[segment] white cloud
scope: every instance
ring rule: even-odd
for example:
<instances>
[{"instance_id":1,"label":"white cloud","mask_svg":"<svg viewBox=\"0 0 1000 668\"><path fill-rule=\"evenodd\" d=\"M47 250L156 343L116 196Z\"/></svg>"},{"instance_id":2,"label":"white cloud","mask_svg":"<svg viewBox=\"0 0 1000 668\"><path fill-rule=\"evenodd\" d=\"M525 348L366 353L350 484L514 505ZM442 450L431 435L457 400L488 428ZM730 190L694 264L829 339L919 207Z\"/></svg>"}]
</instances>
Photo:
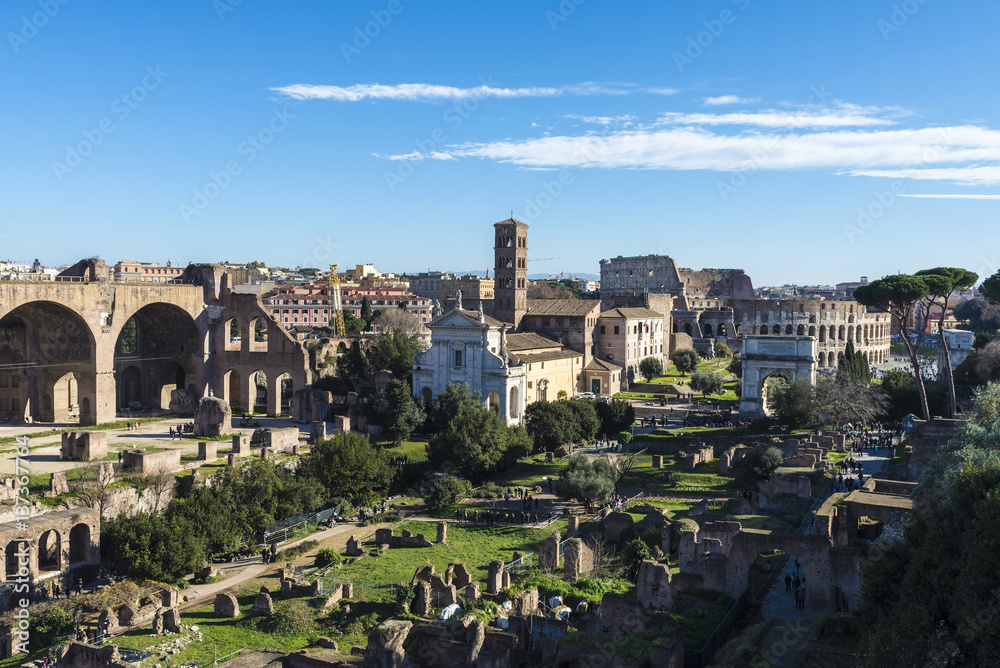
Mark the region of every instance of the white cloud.
<instances>
[{"instance_id":1,"label":"white cloud","mask_svg":"<svg viewBox=\"0 0 1000 668\"><path fill-rule=\"evenodd\" d=\"M348 102L367 100L442 101L494 98L554 97L566 95L625 95L637 93L668 95L676 93L676 89L639 87L634 84L603 84L588 82L579 84L556 87L534 87L508 88L487 84L466 88L420 83L388 85L378 84L356 84L347 87L327 85L299 84L269 89L296 100L312 100L321 99Z\"/></svg>"},{"instance_id":2,"label":"white cloud","mask_svg":"<svg viewBox=\"0 0 1000 668\"><path fill-rule=\"evenodd\" d=\"M735 104L743 104L759 102L761 98L743 98L736 95L723 95L721 96L704 98L704 104L707 106L717 106Z\"/></svg>"},{"instance_id":3,"label":"white cloud","mask_svg":"<svg viewBox=\"0 0 1000 668\"><path fill-rule=\"evenodd\" d=\"M838 108L812 111L789 111L767 110L759 112L741 112L721 114L668 112L660 116L657 125L695 125L699 126L736 125L776 128L847 127L891 125L897 123L894 119L876 116L862 110L848 110Z\"/></svg>"},{"instance_id":4,"label":"white cloud","mask_svg":"<svg viewBox=\"0 0 1000 668\"><path fill-rule=\"evenodd\" d=\"M943 128L894 129L856 129L815 132L765 132L755 129L728 135L699 127L681 127L619 131L603 135L563 136L464 144L445 147L438 154L450 158L482 158L530 169L581 168L739 171L750 166L757 170L830 169L850 175L940 180L975 185L1000 184L1000 131L974 126L956 126ZM985 162L999 164L986 166L954 166Z\"/></svg>"},{"instance_id":5,"label":"white cloud","mask_svg":"<svg viewBox=\"0 0 1000 668\"><path fill-rule=\"evenodd\" d=\"M635 120L635 116L628 114L623 115L609 116L590 116L568 115L565 117L579 120L584 123L601 125L605 126L614 125L619 125L626 127L632 125Z\"/></svg>"},{"instance_id":6,"label":"white cloud","mask_svg":"<svg viewBox=\"0 0 1000 668\"><path fill-rule=\"evenodd\" d=\"M984 200L1000 200L1000 195L970 194L900 194L899 197L936 199L961 199Z\"/></svg>"}]
</instances>

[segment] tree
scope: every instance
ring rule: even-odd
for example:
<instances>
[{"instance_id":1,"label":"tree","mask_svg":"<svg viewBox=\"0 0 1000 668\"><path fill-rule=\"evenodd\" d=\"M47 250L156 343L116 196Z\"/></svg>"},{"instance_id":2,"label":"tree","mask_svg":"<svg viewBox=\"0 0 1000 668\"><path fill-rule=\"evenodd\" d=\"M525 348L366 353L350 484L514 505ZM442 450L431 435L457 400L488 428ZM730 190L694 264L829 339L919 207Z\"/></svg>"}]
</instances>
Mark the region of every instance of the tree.
<instances>
[{"instance_id":1,"label":"tree","mask_svg":"<svg viewBox=\"0 0 1000 668\"><path fill-rule=\"evenodd\" d=\"M913 497L916 505L906 528L885 526L865 565L858 613L862 634L862 655L868 665L938 665L971 666L992 665L1000 652L1000 637L996 630L996 593L1000 585L1000 541L994 527L1000 504L1000 385L990 384L978 390L974 398L975 412L948 443L938 448Z\"/></svg>"},{"instance_id":2,"label":"tree","mask_svg":"<svg viewBox=\"0 0 1000 668\"><path fill-rule=\"evenodd\" d=\"M776 469L783 464L783 456L781 450L770 444L761 444L748 449L743 458L735 465L736 471L736 484L743 489L750 491L755 490L760 482L769 480Z\"/></svg>"},{"instance_id":3,"label":"tree","mask_svg":"<svg viewBox=\"0 0 1000 668\"><path fill-rule=\"evenodd\" d=\"M301 457L297 472L300 478L316 480L324 487L327 500L342 497L359 506L365 506L386 495L398 471L390 462L388 453L372 444L367 436L354 433L338 433L332 438L318 443L307 453Z\"/></svg>"},{"instance_id":4,"label":"tree","mask_svg":"<svg viewBox=\"0 0 1000 668\"><path fill-rule=\"evenodd\" d=\"M434 433L427 447L429 460L436 469L457 472L473 480L480 480L494 472L506 469L529 451L533 440L521 425L509 426L501 415L483 405L478 396L473 394L465 384L450 384L435 400L428 423Z\"/></svg>"},{"instance_id":5,"label":"tree","mask_svg":"<svg viewBox=\"0 0 1000 668\"><path fill-rule=\"evenodd\" d=\"M889 403L888 397L882 388L869 384L857 383L847 379L822 379L815 385L814 396L818 417L827 416L836 427L847 423L858 424L867 424L886 415Z\"/></svg>"},{"instance_id":6,"label":"tree","mask_svg":"<svg viewBox=\"0 0 1000 668\"><path fill-rule=\"evenodd\" d=\"M174 582L188 573L196 572L204 566L205 560L204 540L200 528L181 518L168 519L162 512L141 512L130 516L122 514L102 524L101 547L105 558L113 562L119 574L138 579L144 578L163 582Z\"/></svg>"},{"instance_id":7,"label":"tree","mask_svg":"<svg viewBox=\"0 0 1000 668\"><path fill-rule=\"evenodd\" d=\"M1000 271L998 271L984 280L979 289L989 303L996 305L1000 305Z\"/></svg>"},{"instance_id":8,"label":"tree","mask_svg":"<svg viewBox=\"0 0 1000 668\"><path fill-rule=\"evenodd\" d=\"M801 379L793 383L785 382L769 383L767 387L767 398L770 409L777 414L782 422L793 429L803 428L818 419L819 413L815 395L815 386L807 379Z\"/></svg>"},{"instance_id":9,"label":"tree","mask_svg":"<svg viewBox=\"0 0 1000 668\"><path fill-rule=\"evenodd\" d=\"M109 464L99 464L95 466L83 467L75 490L77 494L86 506L93 509L98 509L101 517L104 518L105 510L113 495L112 485L115 480L114 468Z\"/></svg>"},{"instance_id":10,"label":"tree","mask_svg":"<svg viewBox=\"0 0 1000 668\"><path fill-rule=\"evenodd\" d=\"M362 300L360 314L360 318L366 322L366 326L370 326L373 319L373 312L370 298L366 296Z\"/></svg>"},{"instance_id":11,"label":"tree","mask_svg":"<svg viewBox=\"0 0 1000 668\"><path fill-rule=\"evenodd\" d=\"M385 310L379 313L378 317L373 317L373 324L383 331L394 332L400 331L409 334L415 334L419 328L419 321L417 316L407 310L404 305L400 308Z\"/></svg>"},{"instance_id":12,"label":"tree","mask_svg":"<svg viewBox=\"0 0 1000 668\"><path fill-rule=\"evenodd\" d=\"M638 367L640 373L647 382L651 381L652 379L663 375L664 369L662 360L658 357L649 356L641 360Z\"/></svg>"},{"instance_id":13,"label":"tree","mask_svg":"<svg viewBox=\"0 0 1000 668\"><path fill-rule=\"evenodd\" d=\"M631 427L635 420L635 413L634 408L628 401L612 398L608 400L599 400L594 404L601 422L600 432L610 437Z\"/></svg>"},{"instance_id":14,"label":"tree","mask_svg":"<svg viewBox=\"0 0 1000 668\"><path fill-rule=\"evenodd\" d=\"M538 401L528 405L525 410L525 425L528 433L533 438L535 445L545 450L553 450L567 443L593 441L601 424L594 402L585 400L552 401Z\"/></svg>"},{"instance_id":15,"label":"tree","mask_svg":"<svg viewBox=\"0 0 1000 668\"><path fill-rule=\"evenodd\" d=\"M412 376L412 371L414 356L419 344L419 338L417 334L399 330L382 332L377 335L368 351L371 368L377 370L387 370L393 373L394 377L409 383Z\"/></svg>"},{"instance_id":16,"label":"tree","mask_svg":"<svg viewBox=\"0 0 1000 668\"><path fill-rule=\"evenodd\" d=\"M339 355L336 361L337 373L351 388L356 390L361 385L370 382L372 375L371 364L369 358L362 349L360 341L356 339L352 342L350 347L346 353Z\"/></svg>"},{"instance_id":17,"label":"tree","mask_svg":"<svg viewBox=\"0 0 1000 668\"><path fill-rule=\"evenodd\" d=\"M345 308L342 312L346 333L351 334L358 334L364 331L367 327L367 323L362 319L355 316L353 310ZM329 326L331 330L335 330L336 324L336 318L331 318Z\"/></svg>"},{"instance_id":18,"label":"tree","mask_svg":"<svg viewBox=\"0 0 1000 668\"><path fill-rule=\"evenodd\" d=\"M723 343L715 343L714 346L715 357L725 357L727 358L733 356L730 348L727 344Z\"/></svg>"},{"instance_id":19,"label":"tree","mask_svg":"<svg viewBox=\"0 0 1000 668\"><path fill-rule=\"evenodd\" d=\"M694 350L689 348L677 349L671 354L670 359L679 372L683 375L691 373L697 369L700 358Z\"/></svg>"},{"instance_id":20,"label":"tree","mask_svg":"<svg viewBox=\"0 0 1000 668\"><path fill-rule=\"evenodd\" d=\"M701 392L705 396L712 394L723 394L724 379L722 375L710 372L700 372L694 374L690 381L690 386L693 390Z\"/></svg>"},{"instance_id":21,"label":"tree","mask_svg":"<svg viewBox=\"0 0 1000 668\"><path fill-rule=\"evenodd\" d=\"M591 462L585 454L579 453L571 457L565 468L561 473L558 485L558 494L564 498L574 499L584 504L589 512L595 504L602 506L607 502L614 490L614 486L617 476L617 472L607 459L602 457Z\"/></svg>"},{"instance_id":22,"label":"tree","mask_svg":"<svg viewBox=\"0 0 1000 668\"><path fill-rule=\"evenodd\" d=\"M726 369L738 379L741 379L743 374L743 361L741 355L735 354Z\"/></svg>"},{"instance_id":23,"label":"tree","mask_svg":"<svg viewBox=\"0 0 1000 668\"><path fill-rule=\"evenodd\" d=\"M915 306L931 292L931 288L925 280L918 276L899 274L872 281L868 284L859 286L855 289L854 298L859 304L884 310L897 320L902 330L902 340L906 347L914 373L915 381L920 401L921 414L925 420L930 420L930 416L925 388L921 375L916 345L911 341L909 333L904 330L914 311Z\"/></svg>"},{"instance_id":24,"label":"tree","mask_svg":"<svg viewBox=\"0 0 1000 668\"><path fill-rule=\"evenodd\" d=\"M436 479L429 484L428 492L424 498L428 508L434 511L440 511L456 503L460 498L464 498L470 495L472 488L469 481L449 475L445 475Z\"/></svg>"},{"instance_id":25,"label":"tree","mask_svg":"<svg viewBox=\"0 0 1000 668\"><path fill-rule=\"evenodd\" d=\"M374 418L384 429L384 435L398 445L408 439L415 429L422 425L426 418L421 402L414 401L408 382L397 379L393 379L384 390L376 393L372 398L370 404Z\"/></svg>"},{"instance_id":26,"label":"tree","mask_svg":"<svg viewBox=\"0 0 1000 668\"><path fill-rule=\"evenodd\" d=\"M871 380L871 373L867 358L860 352L856 351L852 341L848 341L845 347L845 351L843 356L838 362L838 367L837 376L838 380L844 381L854 384L860 384L867 385Z\"/></svg>"},{"instance_id":27,"label":"tree","mask_svg":"<svg viewBox=\"0 0 1000 668\"><path fill-rule=\"evenodd\" d=\"M945 321L948 311L949 301L954 293L970 290L978 280L978 274L961 268L951 267L939 267L932 269L918 271L916 275L922 277L927 284L929 291L923 303L929 316L933 307L939 308L938 331L941 350L945 351L943 365L939 364L944 373L949 396L949 417L953 417L957 411L951 356L947 352L945 336Z\"/></svg>"}]
</instances>

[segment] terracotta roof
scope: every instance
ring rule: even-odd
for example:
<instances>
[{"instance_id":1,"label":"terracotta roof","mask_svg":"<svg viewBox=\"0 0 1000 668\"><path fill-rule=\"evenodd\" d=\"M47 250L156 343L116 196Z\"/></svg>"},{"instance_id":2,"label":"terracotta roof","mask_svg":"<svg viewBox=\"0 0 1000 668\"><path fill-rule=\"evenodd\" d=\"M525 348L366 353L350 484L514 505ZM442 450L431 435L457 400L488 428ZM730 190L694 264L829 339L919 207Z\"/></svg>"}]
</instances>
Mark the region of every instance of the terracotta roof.
<instances>
[{"instance_id":1,"label":"terracotta roof","mask_svg":"<svg viewBox=\"0 0 1000 668\"><path fill-rule=\"evenodd\" d=\"M584 370L607 371L621 371L622 367L598 358L593 358L590 363L588 363Z\"/></svg>"},{"instance_id":2,"label":"terracotta roof","mask_svg":"<svg viewBox=\"0 0 1000 668\"><path fill-rule=\"evenodd\" d=\"M518 360L522 363L534 363L561 359L582 358L584 354L567 349L561 349L536 353L517 353Z\"/></svg>"},{"instance_id":3,"label":"terracotta roof","mask_svg":"<svg viewBox=\"0 0 1000 668\"><path fill-rule=\"evenodd\" d=\"M560 348L563 346L558 342L535 333L528 332L526 333L516 333L507 335L507 346L508 351L530 350L540 348Z\"/></svg>"},{"instance_id":4,"label":"terracotta roof","mask_svg":"<svg viewBox=\"0 0 1000 668\"><path fill-rule=\"evenodd\" d=\"M546 299L531 299L527 301L528 309L526 316L555 316L584 317L590 314L600 304L599 300Z\"/></svg>"},{"instance_id":5,"label":"terracotta roof","mask_svg":"<svg viewBox=\"0 0 1000 668\"><path fill-rule=\"evenodd\" d=\"M625 308L616 308L601 313L599 318L615 318L638 319L653 319L666 317L662 313L646 308L633 308L627 307Z\"/></svg>"}]
</instances>

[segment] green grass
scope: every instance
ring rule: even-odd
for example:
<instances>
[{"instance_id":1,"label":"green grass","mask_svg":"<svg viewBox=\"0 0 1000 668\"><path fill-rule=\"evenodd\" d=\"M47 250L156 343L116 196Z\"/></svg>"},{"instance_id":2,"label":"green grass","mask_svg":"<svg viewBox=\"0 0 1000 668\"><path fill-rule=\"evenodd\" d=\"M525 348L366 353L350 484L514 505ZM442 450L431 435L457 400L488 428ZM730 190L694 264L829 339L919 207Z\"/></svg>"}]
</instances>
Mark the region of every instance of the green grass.
<instances>
[{"instance_id":1,"label":"green grass","mask_svg":"<svg viewBox=\"0 0 1000 668\"><path fill-rule=\"evenodd\" d=\"M216 616L211 605L182 615L182 623L197 626L203 634L203 641L190 643L183 651L164 660L167 665L194 663L204 666L212 665L216 656L221 657L244 648L291 652L310 645L310 638L322 634L313 632L288 635L262 632L240 624L237 620ZM134 630L115 640L117 646L135 649L144 649L164 641L166 637L151 638L149 628ZM256 592L238 596L241 609L245 611L252 607ZM150 665L162 662L157 654L144 663Z\"/></svg>"},{"instance_id":2,"label":"green grass","mask_svg":"<svg viewBox=\"0 0 1000 668\"><path fill-rule=\"evenodd\" d=\"M550 478L557 477L566 464L566 460L556 460L550 463L545 461L545 454L539 454L523 458L506 471L498 474L494 478L495 482L503 488L517 486L531 488L543 485L542 480L546 477Z\"/></svg>"},{"instance_id":3,"label":"green grass","mask_svg":"<svg viewBox=\"0 0 1000 668\"><path fill-rule=\"evenodd\" d=\"M733 486L734 477L720 474L717 458L700 465L692 471L688 471L685 459L665 457L663 461L663 468L652 468L652 455L644 454L637 457L635 465L621 482L621 487L628 489L640 489L650 496L691 493L700 496L729 496L736 490ZM666 483L663 475L665 471L673 471L673 484Z\"/></svg>"},{"instance_id":4,"label":"green grass","mask_svg":"<svg viewBox=\"0 0 1000 668\"><path fill-rule=\"evenodd\" d=\"M414 521L407 522L394 530L397 535L405 528L415 534L422 534L433 543L430 548L391 548L384 555L377 557L365 556L336 570L336 579L383 584L410 582L416 569L429 563L433 564L439 573L443 573L451 562L464 562L474 579L485 582L490 562L496 560L511 562L514 550L524 553L537 551L537 545L554 531L566 532L566 520L560 520L542 530L515 526L479 526L452 524L448 526L447 545L434 544L437 523ZM373 550L376 546L373 541L364 544L365 550Z\"/></svg>"},{"instance_id":5,"label":"green grass","mask_svg":"<svg viewBox=\"0 0 1000 668\"><path fill-rule=\"evenodd\" d=\"M409 463L419 463L426 462L428 458L426 441L405 441L397 446L390 442L384 443L383 447L390 456L397 457L406 456Z\"/></svg>"}]
</instances>

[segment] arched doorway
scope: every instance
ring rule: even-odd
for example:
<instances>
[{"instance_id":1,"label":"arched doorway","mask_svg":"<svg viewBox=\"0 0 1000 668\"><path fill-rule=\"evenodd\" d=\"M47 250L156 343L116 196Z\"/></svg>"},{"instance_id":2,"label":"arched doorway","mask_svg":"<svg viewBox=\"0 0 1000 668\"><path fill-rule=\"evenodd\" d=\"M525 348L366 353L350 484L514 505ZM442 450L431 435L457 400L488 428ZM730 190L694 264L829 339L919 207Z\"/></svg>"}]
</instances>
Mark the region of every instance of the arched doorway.
<instances>
[{"instance_id":1,"label":"arched doorway","mask_svg":"<svg viewBox=\"0 0 1000 668\"><path fill-rule=\"evenodd\" d=\"M287 373L280 375L277 381L277 389L280 400L279 411L281 415L290 415L292 411L293 393L294 395L293 381L290 374Z\"/></svg>"},{"instance_id":2,"label":"arched doorway","mask_svg":"<svg viewBox=\"0 0 1000 668\"><path fill-rule=\"evenodd\" d=\"M768 415L773 414L774 410L772 404L776 392L780 391L783 387L789 384L789 379L782 374L772 373L763 379L761 392L762 404L764 413Z\"/></svg>"},{"instance_id":3,"label":"arched doorway","mask_svg":"<svg viewBox=\"0 0 1000 668\"><path fill-rule=\"evenodd\" d=\"M519 392L518 387L510 387L509 398L509 414L511 419L518 419L520 414L519 397Z\"/></svg>"},{"instance_id":4,"label":"arched doorway","mask_svg":"<svg viewBox=\"0 0 1000 668\"><path fill-rule=\"evenodd\" d=\"M239 318L232 318L224 324L224 339L226 351L237 351L241 350L242 344L242 327Z\"/></svg>"},{"instance_id":5,"label":"arched doorway","mask_svg":"<svg viewBox=\"0 0 1000 668\"><path fill-rule=\"evenodd\" d=\"M52 422L96 424L96 415L81 410L82 398L89 398L88 406L95 406L98 383L95 341L89 325L79 314L63 305L46 301L34 301L16 307L0 319L0 368L19 368L18 383L0 388L0 398L17 421L30 417L33 422Z\"/></svg>"},{"instance_id":6,"label":"arched doorway","mask_svg":"<svg viewBox=\"0 0 1000 668\"><path fill-rule=\"evenodd\" d=\"M268 348L268 333L266 321L260 318L255 318L250 323L249 330L253 336L250 348L252 352L267 352Z\"/></svg>"},{"instance_id":7,"label":"arched doorway","mask_svg":"<svg viewBox=\"0 0 1000 668\"><path fill-rule=\"evenodd\" d=\"M119 408L139 408L143 405L142 378L141 373L137 366L130 366L125 368L121 374L118 382L119 400Z\"/></svg>"},{"instance_id":8,"label":"arched doorway","mask_svg":"<svg viewBox=\"0 0 1000 668\"><path fill-rule=\"evenodd\" d=\"M240 373L235 368L226 373L224 384L225 400L230 404L232 412L243 412L245 408L242 396L242 385Z\"/></svg>"},{"instance_id":9,"label":"arched doorway","mask_svg":"<svg viewBox=\"0 0 1000 668\"><path fill-rule=\"evenodd\" d=\"M48 530L40 536L38 543L38 564L39 570L48 571L61 570L60 563L60 534L55 530Z\"/></svg>"},{"instance_id":10,"label":"arched doorway","mask_svg":"<svg viewBox=\"0 0 1000 668\"><path fill-rule=\"evenodd\" d=\"M76 524L71 530L69 537L69 557L70 565L74 565L89 562L91 550L91 534L90 527L86 524Z\"/></svg>"},{"instance_id":11,"label":"arched doorway","mask_svg":"<svg viewBox=\"0 0 1000 668\"><path fill-rule=\"evenodd\" d=\"M252 409L254 413L268 414L268 392L267 377L263 370L256 370L250 376L250 382L249 395L252 399Z\"/></svg>"}]
</instances>

